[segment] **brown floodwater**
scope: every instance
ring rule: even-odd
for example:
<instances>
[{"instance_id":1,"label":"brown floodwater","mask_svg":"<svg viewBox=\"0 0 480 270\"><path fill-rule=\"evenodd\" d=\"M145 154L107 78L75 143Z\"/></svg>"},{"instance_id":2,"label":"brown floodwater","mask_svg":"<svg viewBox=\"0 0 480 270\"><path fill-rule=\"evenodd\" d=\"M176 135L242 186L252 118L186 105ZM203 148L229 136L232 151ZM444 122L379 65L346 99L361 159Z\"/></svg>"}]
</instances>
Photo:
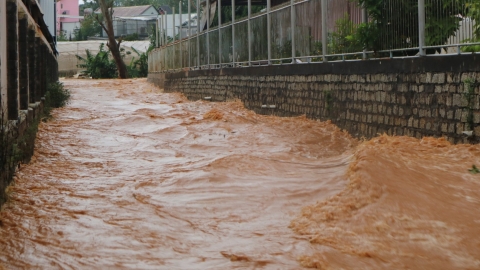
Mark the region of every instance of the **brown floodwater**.
<instances>
[{"instance_id":1,"label":"brown floodwater","mask_svg":"<svg viewBox=\"0 0 480 270\"><path fill-rule=\"evenodd\" d=\"M143 80L69 80L63 81L73 94L71 104L53 112L54 120L41 124L32 163L21 166L9 191L9 200L0 213L0 268L11 269L295 269L306 267L325 269L480 269L480 174L470 174L468 170L474 164L480 165L480 146L452 145L442 139L381 136L368 141L358 141L329 122L312 121L304 117L286 118L258 115L244 108L240 102L212 103L203 101L191 102L179 94L166 94Z\"/></svg>"}]
</instances>

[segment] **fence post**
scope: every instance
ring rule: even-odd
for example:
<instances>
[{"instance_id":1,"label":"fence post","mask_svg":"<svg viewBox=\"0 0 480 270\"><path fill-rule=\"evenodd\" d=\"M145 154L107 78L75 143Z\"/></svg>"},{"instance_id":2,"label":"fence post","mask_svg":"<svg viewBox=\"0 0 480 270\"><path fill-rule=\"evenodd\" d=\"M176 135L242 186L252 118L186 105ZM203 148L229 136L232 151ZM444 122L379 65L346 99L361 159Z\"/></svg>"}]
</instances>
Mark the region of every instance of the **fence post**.
<instances>
[{"instance_id":1,"label":"fence post","mask_svg":"<svg viewBox=\"0 0 480 270\"><path fill-rule=\"evenodd\" d=\"M156 34L156 46L154 47L158 48L159 46L159 16L161 15L157 15L156 22L156 28L155 26Z\"/></svg>"},{"instance_id":2,"label":"fence post","mask_svg":"<svg viewBox=\"0 0 480 270\"><path fill-rule=\"evenodd\" d=\"M328 52L327 51L327 40L328 36L327 29L327 0L321 0L322 23L322 48L323 62L327 62L328 60L326 56Z\"/></svg>"},{"instance_id":3,"label":"fence post","mask_svg":"<svg viewBox=\"0 0 480 270\"><path fill-rule=\"evenodd\" d=\"M160 33L159 31L160 36L159 41L160 39L160 47L163 46L164 42L164 15L162 15L164 14L160 15Z\"/></svg>"},{"instance_id":4,"label":"fence post","mask_svg":"<svg viewBox=\"0 0 480 270\"><path fill-rule=\"evenodd\" d=\"M180 68L183 68L183 58L182 41L182 1L180 1L179 4L179 18L180 22L179 27L179 42L180 60Z\"/></svg>"},{"instance_id":5,"label":"fence post","mask_svg":"<svg viewBox=\"0 0 480 270\"><path fill-rule=\"evenodd\" d=\"M248 0L248 66L251 66L252 58L252 43L251 32L252 34L251 27L251 0Z\"/></svg>"},{"instance_id":6,"label":"fence post","mask_svg":"<svg viewBox=\"0 0 480 270\"><path fill-rule=\"evenodd\" d=\"M232 2L232 64L234 68L235 66L235 0L231 0Z\"/></svg>"},{"instance_id":7,"label":"fence post","mask_svg":"<svg viewBox=\"0 0 480 270\"><path fill-rule=\"evenodd\" d=\"M197 0L197 38L196 42L197 48L197 67L201 68L200 67L200 45L199 41L200 31L200 12L201 14L200 7L200 0Z\"/></svg>"},{"instance_id":8,"label":"fence post","mask_svg":"<svg viewBox=\"0 0 480 270\"><path fill-rule=\"evenodd\" d=\"M291 52L292 58L292 64L294 64L296 63L295 59L296 55L295 40L295 26L296 22L294 0L292 0L290 1L291 21L291 39L292 48Z\"/></svg>"},{"instance_id":9,"label":"fence post","mask_svg":"<svg viewBox=\"0 0 480 270\"><path fill-rule=\"evenodd\" d=\"M219 57L219 63L221 69L222 67L222 51L221 34L221 23L222 25L221 16L221 0L218 0L218 30L219 38L218 42L219 46L218 45Z\"/></svg>"},{"instance_id":10,"label":"fence post","mask_svg":"<svg viewBox=\"0 0 480 270\"><path fill-rule=\"evenodd\" d=\"M191 0L187 0L188 2L188 67L191 68L191 24Z\"/></svg>"},{"instance_id":11,"label":"fence post","mask_svg":"<svg viewBox=\"0 0 480 270\"><path fill-rule=\"evenodd\" d=\"M270 12L271 8L271 0L267 0L267 43L268 61L268 65L271 65L272 54L271 49L271 16Z\"/></svg>"},{"instance_id":12,"label":"fence post","mask_svg":"<svg viewBox=\"0 0 480 270\"><path fill-rule=\"evenodd\" d=\"M165 23L164 25L165 27L164 33L165 31L164 38L164 60L165 58L164 64L164 68L165 70L168 69L168 59L166 51L167 51L168 39L168 16L166 15L164 15Z\"/></svg>"},{"instance_id":13,"label":"fence post","mask_svg":"<svg viewBox=\"0 0 480 270\"><path fill-rule=\"evenodd\" d=\"M368 23L368 15L367 10L364 5L362 8L362 23ZM362 56L363 60L366 60L367 58L367 51L364 47L363 51L363 55Z\"/></svg>"},{"instance_id":14,"label":"fence post","mask_svg":"<svg viewBox=\"0 0 480 270\"><path fill-rule=\"evenodd\" d=\"M207 64L209 70L210 68L210 43L209 36L210 29L209 31L210 17L210 0L206 0L206 4L207 18L206 22L207 30L206 36L207 42L206 41L207 51Z\"/></svg>"},{"instance_id":15,"label":"fence post","mask_svg":"<svg viewBox=\"0 0 480 270\"><path fill-rule=\"evenodd\" d=\"M172 47L173 51L172 66L173 69L176 69L176 62L177 64L176 57L176 47L175 43L176 37L175 31L176 27L175 16L175 7L172 7L172 27L173 32L172 36Z\"/></svg>"},{"instance_id":16,"label":"fence post","mask_svg":"<svg viewBox=\"0 0 480 270\"><path fill-rule=\"evenodd\" d=\"M425 50L424 52L425 42L425 0L418 0L418 9L419 29L419 55L421 56L425 56Z\"/></svg>"}]
</instances>

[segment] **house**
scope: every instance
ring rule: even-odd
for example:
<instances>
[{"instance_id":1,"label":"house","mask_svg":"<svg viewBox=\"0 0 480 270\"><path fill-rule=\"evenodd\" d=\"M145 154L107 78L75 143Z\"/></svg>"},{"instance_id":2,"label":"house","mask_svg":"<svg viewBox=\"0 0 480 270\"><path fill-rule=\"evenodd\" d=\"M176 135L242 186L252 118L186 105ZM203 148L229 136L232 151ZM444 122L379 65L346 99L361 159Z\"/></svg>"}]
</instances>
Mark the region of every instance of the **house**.
<instances>
[{"instance_id":1,"label":"house","mask_svg":"<svg viewBox=\"0 0 480 270\"><path fill-rule=\"evenodd\" d=\"M117 7L113 8L113 16L112 16L114 32L116 37L132 35L137 34L139 38L148 38L151 31L155 26L156 19L159 14L158 10L154 6L150 5L145 5L141 6ZM96 9L95 13L101 13L100 9ZM106 37L106 33L103 29L103 36Z\"/></svg>"},{"instance_id":2,"label":"house","mask_svg":"<svg viewBox=\"0 0 480 270\"><path fill-rule=\"evenodd\" d=\"M63 34L68 37L75 35L73 30L80 27L80 19L83 19L83 17L79 16L79 0L57 0L56 3L56 22L57 36Z\"/></svg>"}]
</instances>

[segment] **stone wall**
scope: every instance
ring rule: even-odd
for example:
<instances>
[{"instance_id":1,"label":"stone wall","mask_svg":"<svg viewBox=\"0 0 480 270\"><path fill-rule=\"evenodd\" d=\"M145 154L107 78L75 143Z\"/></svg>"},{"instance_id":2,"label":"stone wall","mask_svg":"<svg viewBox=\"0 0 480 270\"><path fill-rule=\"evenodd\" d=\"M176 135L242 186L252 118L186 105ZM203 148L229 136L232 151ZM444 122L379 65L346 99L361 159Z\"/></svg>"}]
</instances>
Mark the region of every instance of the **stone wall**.
<instances>
[{"instance_id":1,"label":"stone wall","mask_svg":"<svg viewBox=\"0 0 480 270\"><path fill-rule=\"evenodd\" d=\"M473 55L371 60L365 61L308 64L212 70L187 71L175 73L149 73L149 81L164 87L166 92L182 92L190 99L203 99L210 96L212 101L242 100L246 107L258 113L285 116L305 115L313 119L330 120L341 128L350 132L353 136L370 138L382 133L413 136L419 138L426 136L445 137L453 143L478 143L480 135L480 96L478 84L480 77L480 56ZM467 81L470 81L472 92L468 95ZM467 136L463 132L474 130L473 136Z\"/></svg>"}]
</instances>

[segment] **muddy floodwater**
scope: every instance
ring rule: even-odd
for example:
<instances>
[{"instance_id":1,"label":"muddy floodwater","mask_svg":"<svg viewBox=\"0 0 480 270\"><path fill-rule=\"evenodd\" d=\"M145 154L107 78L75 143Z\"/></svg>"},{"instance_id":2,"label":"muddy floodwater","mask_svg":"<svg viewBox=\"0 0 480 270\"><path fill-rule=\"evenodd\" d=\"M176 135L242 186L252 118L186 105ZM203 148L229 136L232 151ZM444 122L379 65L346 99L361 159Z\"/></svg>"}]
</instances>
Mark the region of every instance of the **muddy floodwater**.
<instances>
[{"instance_id":1,"label":"muddy floodwater","mask_svg":"<svg viewBox=\"0 0 480 270\"><path fill-rule=\"evenodd\" d=\"M310 120L303 117L285 118L258 115L244 108L240 102L214 103L202 101L191 102L179 94L167 94L143 80L64 80L65 86L72 91L73 98L68 106L53 112L54 119L40 125L35 154L31 163L20 167L14 183L8 190L9 198L0 215L0 268L9 269L297 269L305 267L324 269L480 269L480 174L475 175L467 171L475 164L480 167L480 145L453 145L442 139L381 136L360 142L330 123Z\"/></svg>"}]
</instances>

